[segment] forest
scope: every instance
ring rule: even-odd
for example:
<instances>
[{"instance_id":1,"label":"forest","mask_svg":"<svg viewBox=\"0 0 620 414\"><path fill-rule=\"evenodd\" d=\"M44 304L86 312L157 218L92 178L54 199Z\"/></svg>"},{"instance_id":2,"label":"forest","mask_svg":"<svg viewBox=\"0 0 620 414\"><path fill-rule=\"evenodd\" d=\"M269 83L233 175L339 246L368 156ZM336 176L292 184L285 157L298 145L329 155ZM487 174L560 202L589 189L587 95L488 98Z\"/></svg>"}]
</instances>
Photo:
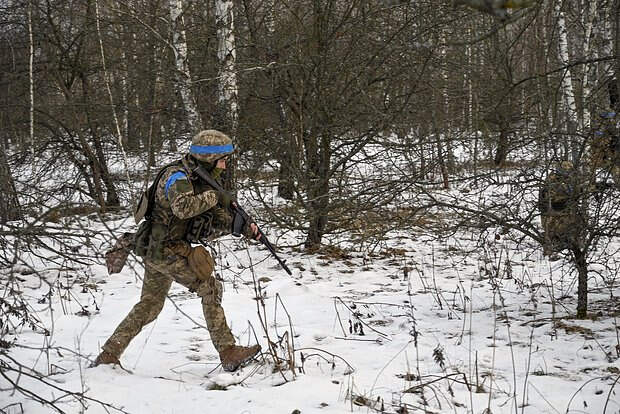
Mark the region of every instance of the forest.
<instances>
[{"instance_id":1,"label":"forest","mask_svg":"<svg viewBox=\"0 0 620 414\"><path fill-rule=\"evenodd\" d=\"M194 393L226 388L234 398L257 391L246 412L461 412L465 413L620 412L620 302L620 128L620 4L618 0L216 0L209 2L190 0L0 0L0 409L0 413L60 412L174 412L168 405L154 411L144 402L104 387L122 373L121 383L136 381L157 401L153 379ZM132 212L140 196L163 166L187 154L193 136L205 129L222 130L236 146L223 182L260 226L294 273L291 279L260 244L226 237L211 244L225 286L224 306L239 330L253 312L254 335L264 346L262 358L243 379L192 373L189 380L166 365L165 374L150 372L160 357L155 340L149 342L149 370L131 367L132 374L88 367L100 344L140 293L142 260L131 254L128 268L118 275L107 275L103 255L124 233L137 231ZM558 176L563 176L572 223L561 229L566 242L556 242L542 195ZM548 377L553 363L530 366L536 347L548 347L552 361L572 370L559 386L551 381L530 392L529 382ZM325 379L341 384L333 401L302 407L304 386L328 396ZM285 411L260 399L258 391L270 383L269 399L279 395L274 379L291 388ZM562 360L562 347L577 342L592 354L595 367L578 365L583 348ZM180 314L189 293L178 288L160 319ZM374 388L390 362L405 351L406 357L381 392ZM377 369L367 350L355 359L356 346L382 346L386 356ZM472 321L478 313L492 334L474 339ZM494 349L502 339L510 346L501 369ZM525 370L514 362L519 341L528 357ZM222 412L244 412L224 399L217 403ZM594 401L575 403L595 382ZM127 296L116 311L102 304ZM178 401L181 411L198 411L191 402ZM493 353L488 361L478 354L478 345ZM192 316L185 324L205 328ZM82 333L64 334L64 325ZM509 337L495 335L505 325ZM165 333L172 344L180 337Z\"/></svg>"}]
</instances>

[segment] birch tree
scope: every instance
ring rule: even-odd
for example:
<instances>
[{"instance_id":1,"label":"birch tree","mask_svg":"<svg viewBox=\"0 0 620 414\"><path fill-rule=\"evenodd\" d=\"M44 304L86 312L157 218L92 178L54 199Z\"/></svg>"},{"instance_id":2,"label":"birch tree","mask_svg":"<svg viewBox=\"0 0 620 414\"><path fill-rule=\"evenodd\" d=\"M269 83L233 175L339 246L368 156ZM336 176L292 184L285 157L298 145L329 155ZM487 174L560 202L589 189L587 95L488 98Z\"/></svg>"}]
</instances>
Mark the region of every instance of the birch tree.
<instances>
[{"instance_id":1,"label":"birch tree","mask_svg":"<svg viewBox=\"0 0 620 414\"><path fill-rule=\"evenodd\" d=\"M218 111L221 119L217 120L230 135L234 138L236 134L238 119L238 87L237 76L235 71L236 57L234 27L234 6L232 0L215 0L215 13L217 33L217 40L218 46L217 53L219 65L218 88Z\"/></svg>"},{"instance_id":2,"label":"birch tree","mask_svg":"<svg viewBox=\"0 0 620 414\"><path fill-rule=\"evenodd\" d=\"M176 69L175 74L175 89L180 96L180 99L184 109L187 124L191 132L195 133L202 129L202 122L197 107L195 98L192 89L191 76L188 61L188 50L183 21L183 0L169 0L170 20L172 35L172 47L174 54L175 65Z\"/></svg>"},{"instance_id":3,"label":"birch tree","mask_svg":"<svg viewBox=\"0 0 620 414\"><path fill-rule=\"evenodd\" d=\"M570 66L568 31L564 12L562 9L563 2L558 0L555 4L555 9L557 16L557 23L559 35L558 43L559 57L561 63L566 66L563 75L561 83L561 90L567 122L567 131L571 137L570 140L570 150L572 158L576 158L577 146L575 139L575 135L577 131L582 129L578 121L575 97L575 90L573 84L573 79Z\"/></svg>"},{"instance_id":4,"label":"birch tree","mask_svg":"<svg viewBox=\"0 0 620 414\"><path fill-rule=\"evenodd\" d=\"M588 60L592 51L596 56L596 50L593 50L592 45L592 37L594 22L597 16L597 11L598 0L592 1L584 0L584 9L586 5L588 11L584 16L584 31L583 50L584 58ZM583 112L582 119L580 122L583 128L588 129L591 123L590 106L588 101L589 101L591 93L590 76L595 66L587 64L584 67L582 83L582 92Z\"/></svg>"}]
</instances>

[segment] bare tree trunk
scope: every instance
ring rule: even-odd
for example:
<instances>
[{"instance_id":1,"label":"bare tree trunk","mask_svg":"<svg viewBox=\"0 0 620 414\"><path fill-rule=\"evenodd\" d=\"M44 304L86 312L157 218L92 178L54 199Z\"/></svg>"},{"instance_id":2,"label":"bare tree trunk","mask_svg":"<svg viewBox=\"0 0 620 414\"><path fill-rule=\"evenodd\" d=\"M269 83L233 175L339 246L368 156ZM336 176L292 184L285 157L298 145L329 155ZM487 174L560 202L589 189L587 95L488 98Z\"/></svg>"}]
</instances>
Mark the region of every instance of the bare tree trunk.
<instances>
[{"instance_id":1,"label":"bare tree trunk","mask_svg":"<svg viewBox=\"0 0 620 414\"><path fill-rule=\"evenodd\" d=\"M584 58L586 59L590 58L592 39L591 40L594 23L597 13L597 1L586 0L584 6L589 5L589 9L584 22L585 29L583 51L584 49ZM591 123L591 117L589 103L588 101L591 93L590 80L589 76L591 71L590 65L584 65L584 72L582 82L582 97L583 111L582 120L580 123L584 129L588 129Z\"/></svg>"},{"instance_id":2,"label":"bare tree trunk","mask_svg":"<svg viewBox=\"0 0 620 414\"><path fill-rule=\"evenodd\" d=\"M473 131L473 87L472 83L471 74L465 71L465 89L467 90L466 121L464 126L467 132L469 133ZM466 46L467 67L470 68L472 67L472 48L471 44ZM468 37L472 36L471 35L471 28L467 28Z\"/></svg>"},{"instance_id":3,"label":"bare tree trunk","mask_svg":"<svg viewBox=\"0 0 620 414\"><path fill-rule=\"evenodd\" d=\"M573 246L572 251L578 274L577 301L577 318L587 318L588 302L588 283L587 279L588 273L587 263L585 254L583 250Z\"/></svg>"},{"instance_id":4,"label":"bare tree trunk","mask_svg":"<svg viewBox=\"0 0 620 414\"><path fill-rule=\"evenodd\" d=\"M449 188L449 173L454 169L454 157L452 152L451 133L451 125L449 113L450 107L448 98L449 94L448 82L449 78L448 72L446 68L447 64L447 55L446 46L441 46L441 53L443 64L441 69L442 85L441 91L442 99L442 124L441 131L436 127L437 137L439 162L442 170L443 184L444 188ZM445 36L443 32L440 36L441 43L445 45Z\"/></svg>"},{"instance_id":5,"label":"bare tree trunk","mask_svg":"<svg viewBox=\"0 0 620 414\"><path fill-rule=\"evenodd\" d=\"M506 125L500 124L500 127L498 143L494 160L494 165L501 168L505 166L508 153L508 134Z\"/></svg>"},{"instance_id":6,"label":"bare tree trunk","mask_svg":"<svg viewBox=\"0 0 620 414\"><path fill-rule=\"evenodd\" d=\"M30 119L29 132L30 144L31 152L34 158L35 153L34 132L34 66L34 43L32 25L32 0L30 0L28 4L28 22L29 44L30 49L29 52L29 87L30 97Z\"/></svg>"},{"instance_id":7,"label":"bare tree trunk","mask_svg":"<svg viewBox=\"0 0 620 414\"><path fill-rule=\"evenodd\" d=\"M310 249L318 247L321 243L322 238L325 233L327 222L327 209L329 205L329 173L331 154L330 147L330 141L326 136L320 137L308 137L306 141L306 147L308 152L309 168L308 174L309 216L309 223L308 234L305 243L305 247Z\"/></svg>"},{"instance_id":8,"label":"bare tree trunk","mask_svg":"<svg viewBox=\"0 0 620 414\"><path fill-rule=\"evenodd\" d=\"M580 126L578 122L577 111L575 99L575 93L573 85L572 76L570 68L566 68L562 81L562 93L566 107L567 114L568 130L570 137L570 148L571 154L574 158L578 149L578 145L575 141L577 130ZM570 60L569 55L568 32L564 13L561 9L563 2L559 1L556 4L557 19L559 35L559 49L560 59L563 64L568 65Z\"/></svg>"},{"instance_id":9,"label":"bare tree trunk","mask_svg":"<svg viewBox=\"0 0 620 414\"><path fill-rule=\"evenodd\" d=\"M278 178L278 195L287 200L293 200L295 193L294 170L295 172L294 161L294 157L296 157L296 145L295 138L292 133L287 133L288 139L288 143L281 153L280 166ZM280 126L281 136L286 132L286 115L282 101L282 97L278 96L277 108L280 118Z\"/></svg>"},{"instance_id":10,"label":"bare tree trunk","mask_svg":"<svg viewBox=\"0 0 620 414\"><path fill-rule=\"evenodd\" d=\"M614 3L615 14L614 19L614 34L613 47L615 58L614 72L615 76L614 76L616 84L616 92L620 94L620 0L616 0ZM620 109L620 99L619 102L615 102L615 106L614 110L619 111Z\"/></svg>"},{"instance_id":11,"label":"bare tree trunk","mask_svg":"<svg viewBox=\"0 0 620 414\"><path fill-rule=\"evenodd\" d=\"M444 151L448 152L447 145L447 141L442 138L442 133L438 124L435 117L433 117L433 126L435 134L435 145L437 153L437 160L440 171L442 178L442 185L444 189L449 189L450 185L449 180L449 174L445 155ZM444 149L444 143L447 146Z\"/></svg>"},{"instance_id":12,"label":"bare tree trunk","mask_svg":"<svg viewBox=\"0 0 620 414\"><path fill-rule=\"evenodd\" d=\"M21 214L20 207L13 179L11 174L6 155L4 145L0 145L0 224L3 224L9 221L21 219Z\"/></svg>"},{"instance_id":13,"label":"bare tree trunk","mask_svg":"<svg viewBox=\"0 0 620 414\"><path fill-rule=\"evenodd\" d=\"M437 149L438 163L440 168L442 179L442 185L444 189L450 189L448 169L446 165L446 161L444 155L444 148L442 148L442 141L440 137L441 136L438 132L436 139L437 139L436 144Z\"/></svg>"},{"instance_id":14,"label":"bare tree trunk","mask_svg":"<svg viewBox=\"0 0 620 414\"><path fill-rule=\"evenodd\" d=\"M185 111L187 124L191 132L195 133L202 129L202 122L196 106L195 99L191 87L191 76L188 63L188 58L186 37L182 18L183 4L182 0L170 0L169 3L173 43L172 43L176 67L175 78L175 89L180 96Z\"/></svg>"},{"instance_id":15,"label":"bare tree trunk","mask_svg":"<svg viewBox=\"0 0 620 414\"><path fill-rule=\"evenodd\" d=\"M218 60L220 64L218 88L218 102L223 114L227 115L225 121L227 133L234 137L237 129L238 117L238 85L237 76L235 71L236 57L236 51L234 31L234 6L232 0L215 0L215 11L218 45Z\"/></svg>"},{"instance_id":16,"label":"bare tree trunk","mask_svg":"<svg viewBox=\"0 0 620 414\"><path fill-rule=\"evenodd\" d=\"M235 70L236 60L236 51L234 31L234 3L230 0L215 0L215 11L218 45L219 76L218 89L218 108L215 123L218 128L225 130L235 143L237 134L238 120L238 82ZM225 170L224 182L226 189L235 191L236 187L236 171L237 157L233 154L230 167Z\"/></svg>"}]
</instances>

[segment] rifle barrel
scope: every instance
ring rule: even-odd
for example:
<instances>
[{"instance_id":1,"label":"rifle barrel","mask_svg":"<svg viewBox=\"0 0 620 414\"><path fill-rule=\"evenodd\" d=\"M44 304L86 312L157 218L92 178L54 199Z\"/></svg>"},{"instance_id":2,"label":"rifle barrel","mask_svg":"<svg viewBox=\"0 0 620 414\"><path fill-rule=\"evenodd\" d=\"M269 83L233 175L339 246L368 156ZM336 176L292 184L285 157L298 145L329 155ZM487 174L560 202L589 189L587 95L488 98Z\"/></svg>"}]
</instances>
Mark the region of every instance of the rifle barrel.
<instances>
[{"instance_id":1,"label":"rifle barrel","mask_svg":"<svg viewBox=\"0 0 620 414\"><path fill-rule=\"evenodd\" d=\"M269 241L266 236L257 225L258 232L261 236L259 240L264 245L265 245L271 254L278 262L287 273L287 274L292 275L291 271L283 259L278 256L273 245ZM194 170L206 183L213 187L216 191L225 193L230 195L218 182L205 171L203 167L197 166ZM231 212L234 214L240 214L246 222L250 221L250 217L244 209L240 207L236 201L232 201L230 207Z\"/></svg>"}]
</instances>

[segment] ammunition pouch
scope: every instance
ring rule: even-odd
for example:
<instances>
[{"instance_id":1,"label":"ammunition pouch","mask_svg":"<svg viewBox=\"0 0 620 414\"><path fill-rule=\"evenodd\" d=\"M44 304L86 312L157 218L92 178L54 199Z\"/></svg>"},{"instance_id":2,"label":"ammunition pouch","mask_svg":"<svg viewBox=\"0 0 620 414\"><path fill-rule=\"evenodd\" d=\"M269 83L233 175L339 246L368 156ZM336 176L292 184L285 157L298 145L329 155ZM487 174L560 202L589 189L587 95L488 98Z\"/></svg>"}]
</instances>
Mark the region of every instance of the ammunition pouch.
<instances>
[{"instance_id":1,"label":"ammunition pouch","mask_svg":"<svg viewBox=\"0 0 620 414\"><path fill-rule=\"evenodd\" d=\"M164 248L166 247L166 243L168 230L166 225L159 223L152 223L151 228L149 242L146 255L149 259L157 261L161 261L165 259Z\"/></svg>"},{"instance_id":2,"label":"ammunition pouch","mask_svg":"<svg viewBox=\"0 0 620 414\"><path fill-rule=\"evenodd\" d=\"M202 214L191 219L188 228L186 235L186 240L191 243L199 243L207 240L214 235L213 220L213 216L210 212L206 212Z\"/></svg>"},{"instance_id":3,"label":"ammunition pouch","mask_svg":"<svg viewBox=\"0 0 620 414\"><path fill-rule=\"evenodd\" d=\"M135 236L135 240L134 253L138 256L143 257L147 256L149 246L152 227L152 223L151 220L144 220L139 226Z\"/></svg>"}]
</instances>

